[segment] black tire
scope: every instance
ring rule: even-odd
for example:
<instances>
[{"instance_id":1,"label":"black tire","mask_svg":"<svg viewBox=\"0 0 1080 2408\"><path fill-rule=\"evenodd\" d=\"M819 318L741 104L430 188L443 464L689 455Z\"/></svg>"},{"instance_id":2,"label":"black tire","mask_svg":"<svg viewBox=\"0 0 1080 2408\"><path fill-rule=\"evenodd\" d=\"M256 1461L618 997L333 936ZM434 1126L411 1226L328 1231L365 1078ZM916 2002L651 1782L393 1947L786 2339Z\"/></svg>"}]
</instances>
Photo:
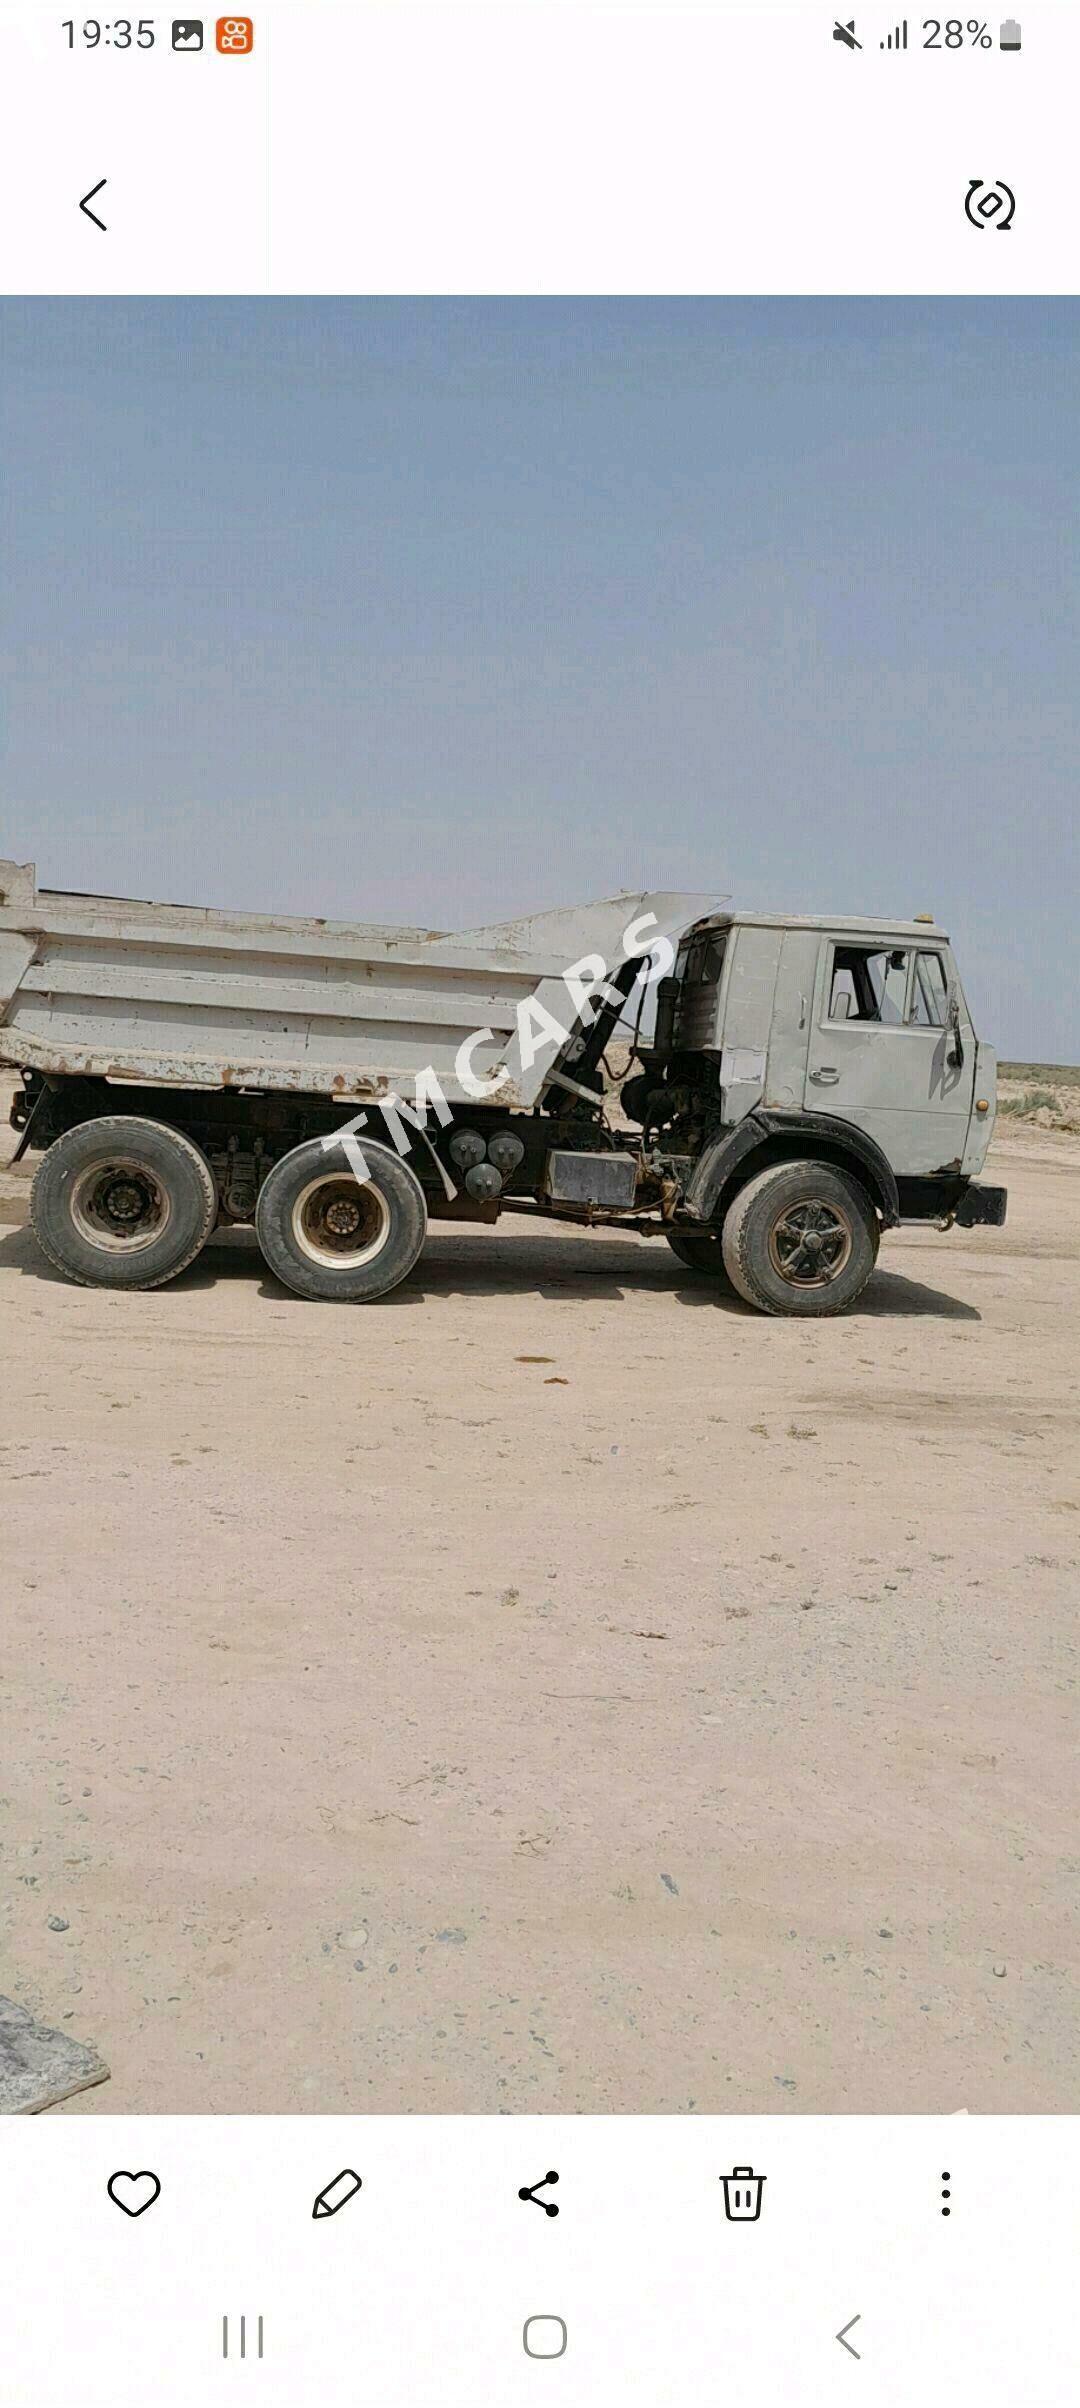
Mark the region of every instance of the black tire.
<instances>
[{"instance_id":1,"label":"black tire","mask_svg":"<svg viewBox=\"0 0 1080 2408\"><path fill-rule=\"evenodd\" d=\"M84 1285L148 1291L173 1279L197 1257L216 1222L218 1201L214 1179L203 1153L186 1136L163 1124L129 1115L96 1117L64 1133L46 1150L31 1189L30 1218L36 1239L49 1260L71 1280Z\"/></svg>"},{"instance_id":2,"label":"black tire","mask_svg":"<svg viewBox=\"0 0 1080 2408\"><path fill-rule=\"evenodd\" d=\"M700 1231L677 1228L664 1230L667 1240L678 1259L689 1268L707 1277L717 1286L727 1292L731 1292L731 1281L724 1262L720 1232L703 1227Z\"/></svg>"},{"instance_id":3,"label":"black tire","mask_svg":"<svg viewBox=\"0 0 1080 2408\"><path fill-rule=\"evenodd\" d=\"M876 1267L880 1228L871 1198L855 1178L827 1163L809 1160L776 1164L762 1171L737 1193L723 1220L722 1256L734 1289L749 1303L768 1314L831 1318L851 1308Z\"/></svg>"},{"instance_id":4,"label":"black tire","mask_svg":"<svg viewBox=\"0 0 1080 2408\"><path fill-rule=\"evenodd\" d=\"M411 1168L388 1148L363 1137L360 1146L370 1177L361 1185L341 1148L327 1149L319 1139L307 1140L279 1160L265 1177L254 1216L258 1241L269 1267L286 1286L308 1300L365 1303L383 1296L408 1275L422 1248L427 1228L427 1208L422 1186Z\"/></svg>"}]
</instances>

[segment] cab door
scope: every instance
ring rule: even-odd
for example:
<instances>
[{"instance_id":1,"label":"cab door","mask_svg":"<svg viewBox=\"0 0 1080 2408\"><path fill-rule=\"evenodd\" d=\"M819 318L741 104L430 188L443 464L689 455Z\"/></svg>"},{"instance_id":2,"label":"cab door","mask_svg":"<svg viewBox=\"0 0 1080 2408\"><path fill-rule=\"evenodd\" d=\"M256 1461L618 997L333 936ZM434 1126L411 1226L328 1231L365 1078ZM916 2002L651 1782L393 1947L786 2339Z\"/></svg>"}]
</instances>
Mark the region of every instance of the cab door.
<instances>
[{"instance_id":1,"label":"cab door","mask_svg":"<svg viewBox=\"0 0 1080 2408\"><path fill-rule=\"evenodd\" d=\"M805 1088L805 1107L856 1123L879 1143L897 1176L928 1176L961 1165L973 1101L975 1041L947 945L838 937L823 942L816 984Z\"/></svg>"}]
</instances>

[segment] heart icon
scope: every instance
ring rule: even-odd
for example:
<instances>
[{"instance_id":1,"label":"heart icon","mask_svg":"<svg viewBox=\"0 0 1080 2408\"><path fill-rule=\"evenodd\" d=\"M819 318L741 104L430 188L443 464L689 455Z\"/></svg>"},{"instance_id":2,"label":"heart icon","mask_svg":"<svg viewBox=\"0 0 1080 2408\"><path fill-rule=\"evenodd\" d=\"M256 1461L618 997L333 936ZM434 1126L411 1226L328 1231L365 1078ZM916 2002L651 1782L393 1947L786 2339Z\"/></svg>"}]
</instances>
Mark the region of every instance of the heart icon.
<instances>
[{"instance_id":1,"label":"heart icon","mask_svg":"<svg viewBox=\"0 0 1080 2408\"><path fill-rule=\"evenodd\" d=\"M160 2194L161 2182L155 2173L144 2169L134 2173L124 2170L113 2174L107 2184L108 2195L127 2216L138 2217L154 2204Z\"/></svg>"}]
</instances>

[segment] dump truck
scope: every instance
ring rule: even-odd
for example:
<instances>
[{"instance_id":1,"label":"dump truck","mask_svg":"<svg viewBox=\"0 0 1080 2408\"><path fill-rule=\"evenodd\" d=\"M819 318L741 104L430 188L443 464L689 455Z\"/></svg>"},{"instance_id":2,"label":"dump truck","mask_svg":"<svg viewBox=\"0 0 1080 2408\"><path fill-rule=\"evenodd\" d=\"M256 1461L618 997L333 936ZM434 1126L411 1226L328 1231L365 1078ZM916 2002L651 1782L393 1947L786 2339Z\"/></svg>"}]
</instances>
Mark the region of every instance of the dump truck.
<instances>
[{"instance_id":1,"label":"dump truck","mask_svg":"<svg viewBox=\"0 0 1080 2408\"><path fill-rule=\"evenodd\" d=\"M702 895L633 893L459 933L157 904L38 888L34 867L0 862L0 1060L22 1074L11 1113L20 1146L41 1152L31 1191L31 1224L47 1258L77 1283L149 1290L181 1274L217 1227L252 1223L267 1264L305 1299L366 1303L387 1294L414 1269L431 1218L492 1224L505 1212L662 1237L683 1267L769 1315L832 1316L852 1306L873 1273L882 1234L903 1223L1003 1223L1006 1191L979 1182L995 1118L996 1056L975 1031L946 932L931 919L821 918L710 908Z\"/></svg>"}]
</instances>

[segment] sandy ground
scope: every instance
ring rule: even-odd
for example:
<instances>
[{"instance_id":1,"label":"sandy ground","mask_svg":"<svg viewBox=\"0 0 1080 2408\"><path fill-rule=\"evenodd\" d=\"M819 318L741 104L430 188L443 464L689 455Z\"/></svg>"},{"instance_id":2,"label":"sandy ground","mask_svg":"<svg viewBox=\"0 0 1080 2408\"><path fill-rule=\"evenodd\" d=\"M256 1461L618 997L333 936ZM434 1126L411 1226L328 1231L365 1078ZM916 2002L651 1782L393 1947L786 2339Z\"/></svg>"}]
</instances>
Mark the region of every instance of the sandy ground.
<instances>
[{"instance_id":1,"label":"sandy ground","mask_svg":"<svg viewBox=\"0 0 1080 2408\"><path fill-rule=\"evenodd\" d=\"M278 1289L248 1246L214 1246L176 1287L133 1299L74 1288L53 1276L24 1228L25 1182L0 1180L0 1289L6 1354L0 1779L6 1860L0 1989L103 2049L113 2080L59 2112L344 2110L1057 2110L1079 2105L1070 1916L1077 1869L1073 1621L1080 1536L1080 1139L1012 1128L996 1144L992 1170L1011 1187L1006 1230L895 1236L856 1315L820 1329L758 1318L683 1272L662 1242L528 1229L435 1234L410 1285L367 1310L309 1306Z\"/></svg>"},{"instance_id":2,"label":"sandy ground","mask_svg":"<svg viewBox=\"0 0 1080 2408\"><path fill-rule=\"evenodd\" d=\"M1039 1067L1024 1077L998 1076L998 1110L1006 1122L1020 1117L1028 1127L1054 1129L1080 1135L1080 1071L1075 1070L1065 1076L1051 1068Z\"/></svg>"}]
</instances>

